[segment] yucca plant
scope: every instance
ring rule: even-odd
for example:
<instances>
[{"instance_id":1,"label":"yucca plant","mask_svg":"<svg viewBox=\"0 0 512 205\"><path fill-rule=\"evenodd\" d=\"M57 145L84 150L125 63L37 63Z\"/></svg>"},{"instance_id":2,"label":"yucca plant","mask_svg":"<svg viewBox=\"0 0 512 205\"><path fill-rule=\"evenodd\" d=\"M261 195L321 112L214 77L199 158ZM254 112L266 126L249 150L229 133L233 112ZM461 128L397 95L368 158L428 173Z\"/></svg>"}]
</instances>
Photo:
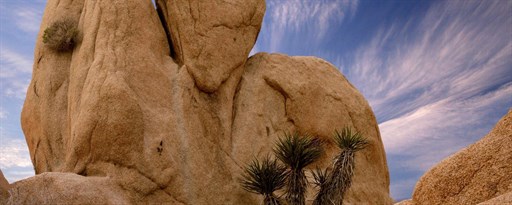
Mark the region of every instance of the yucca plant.
<instances>
[{"instance_id":1,"label":"yucca plant","mask_svg":"<svg viewBox=\"0 0 512 205\"><path fill-rule=\"evenodd\" d=\"M359 132L353 132L350 128L346 127L341 132L335 131L334 139L335 143L341 150L340 154L335 159L333 170L327 178L325 185L325 189L324 193L319 193L318 205L326 203L330 204L341 205L343 202L344 195L351 185L354 172L355 160L355 153L363 149L370 144Z\"/></svg>"},{"instance_id":2,"label":"yucca plant","mask_svg":"<svg viewBox=\"0 0 512 205\"><path fill-rule=\"evenodd\" d=\"M307 135L302 136L296 132L292 134L285 134L284 138L278 140L274 149L275 156L282 162L288 166L289 170L289 174L286 183L286 201L291 205L305 205L305 195L308 183L303 169L318 159L321 155L323 151L319 140Z\"/></svg>"},{"instance_id":3,"label":"yucca plant","mask_svg":"<svg viewBox=\"0 0 512 205\"><path fill-rule=\"evenodd\" d=\"M318 168L311 172L314 180L314 185L319 189L318 194L317 192L314 202L313 200L313 205L323 205L325 204L322 200L326 197L322 197L326 194L326 186L329 175L326 168L324 171Z\"/></svg>"},{"instance_id":4,"label":"yucca plant","mask_svg":"<svg viewBox=\"0 0 512 205\"><path fill-rule=\"evenodd\" d=\"M246 191L254 193L264 195L263 205L279 205L281 204L278 197L274 195L274 191L278 190L284 187L285 185L287 173L287 168L283 165L279 164L276 159L272 159L268 156L261 161L261 163L258 159L254 159L245 169L240 182L242 186Z\"/></svg>"}]
</instances>

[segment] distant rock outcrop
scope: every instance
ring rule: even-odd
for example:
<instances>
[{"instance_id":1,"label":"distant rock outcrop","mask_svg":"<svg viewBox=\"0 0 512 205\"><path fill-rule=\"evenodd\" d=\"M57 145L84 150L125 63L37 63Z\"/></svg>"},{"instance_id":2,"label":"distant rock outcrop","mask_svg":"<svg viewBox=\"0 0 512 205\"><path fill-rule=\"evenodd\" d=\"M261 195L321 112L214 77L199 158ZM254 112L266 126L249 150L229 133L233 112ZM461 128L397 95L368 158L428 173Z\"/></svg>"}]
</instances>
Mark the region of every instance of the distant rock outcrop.
<instances>
[{"instance_id":1,"label":"distant rock outcrop","mask_svg":"<svg viewBox=\"0 0 512 205\"><path fill-rule=\"evenodd\" d=\"M283 55L262 53L246 59L259 32L265 8L264 0L163 1L157 0L158 14L150 1L129 0L96 1L88 0L48 0L35 52L33 76L22 112L22 124L37 176L14 183L10 203L45 203L53 200L59 203L95 203L99 200L108 204L131 203L207 204L259 204L259 198L242 190L237 180L242 172L242 166L254 156L261 156L268 153L276 139L287 131L307 132L324 139L330 139L334 129L350 126L363 133L372 144L357 155L354 182L346 198L349 203L392 204L389 195L389 177L384 150L374 114L364 98L335 67L325 61L311 57L290 57ZM44 29L55 20L66 17L77 21L81 39L74 51L65 53L50 50L40 40ZM331 163L334 149L331 144L327 153L317 165L326 166Z\"/></svg>"},{"instance_id":2,"label":"distant rock outcrop","mask_svg":"<svg viewBox=\"0 0 512 205\"><path fill-rule=\"evenodd\" d=\"M509 110L508 114L503 117L489 134L474 144L444 160L429 171L423 176L417 184L413 196L413 200L416 205L449 204L477 204L481 202L486 202L483 204L512 204L510 193L512 190L512 110Z\"/></svg>"}]
</instances>

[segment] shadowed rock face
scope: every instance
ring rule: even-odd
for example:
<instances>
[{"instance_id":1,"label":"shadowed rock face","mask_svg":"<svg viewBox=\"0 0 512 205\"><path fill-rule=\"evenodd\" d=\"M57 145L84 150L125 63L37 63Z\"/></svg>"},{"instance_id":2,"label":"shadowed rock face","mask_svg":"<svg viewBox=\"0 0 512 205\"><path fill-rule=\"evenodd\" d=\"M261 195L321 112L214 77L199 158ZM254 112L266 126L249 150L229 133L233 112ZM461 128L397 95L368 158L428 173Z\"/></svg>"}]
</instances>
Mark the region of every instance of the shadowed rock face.
<instances>
[{"instance_id":1,"label":"shadowed rock face","mask_svg":"<svg viewBox=\"0 0 512 205\"><path fill-rule=\"evenodd\" d=\"M10 203L45 202L51 197L62 203L73 202L93 203L103 196L112 196L106 203L237 204L259 204L259 198L242 190L237 181L244 165L253 157L269 153L275 140L286 131L307 132L328 140L335 129L350 125L369 138L371 146L357 155L354 183L345 200L354 203L391 204L388 188L389 178L384 151L373 112L364 98L331 63L312 57L291 57L283 55L262 53L247 59L248 54L254 44L260 28L265 8L264 0L157 1L158 13L150 1L132 0L98 1L85 0L48 0L36 47L33 76L22 112L22 124L37 176L15 183ZM64 53L51 50L41 42L42 31L53 22L64 17L77 20L81 40L72 52ZM330 164L336 150L329 144L328 152L317 165L325 167ZM67 194L42 194L62 190ZM65 196L80 192L75 198ZM43 174L45 172L67 172Z\"/></svg>"},{"instance_id":2,"label":"shadowed rock face","mask_svg":"<svg viewBox=\"0 0 512 205\"><path fill-rule=\"evenodd\" d=\"M5 178L1 170L0 171L0 204L4 204L6 202L3 202L9 198L8 190L10 186L6 179Z\"/></svg>"},{"instance_id":3,"label":"shadowed rock face","mask_svg":"<svg viewBox=\"0 0 512 205\"><path fill-rule=\"evenodd\" d=\"M508 204L512 203L510 195L512 188L512 109L503 117L489 134L474 144L466 148L444 160L426 173L417 184L413 196L413 200L416 205L429 204L477 204L481 202L486 202L482 204Z\"/></svg>"}]
</instances>

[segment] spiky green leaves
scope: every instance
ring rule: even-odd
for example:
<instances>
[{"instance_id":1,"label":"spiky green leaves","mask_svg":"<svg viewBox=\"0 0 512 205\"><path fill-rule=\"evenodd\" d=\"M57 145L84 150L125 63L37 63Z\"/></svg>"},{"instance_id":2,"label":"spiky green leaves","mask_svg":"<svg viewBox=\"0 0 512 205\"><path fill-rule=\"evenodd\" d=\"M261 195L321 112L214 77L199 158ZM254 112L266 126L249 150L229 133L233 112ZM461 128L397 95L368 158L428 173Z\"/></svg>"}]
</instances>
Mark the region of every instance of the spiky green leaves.
<instances>
[{"instance_id":1,"label":"spiky green leaves","mask_svg":"<svg viewBox=\"0 0 512 205\"><path fill-rule=\"evenodd\" d=\"M284 163L289 166L291 170L298 170L302 169L312 163L320 157L323 151L320 141L311 137L307 135L302 136L296 132L292 134L286 133L284 137L279 139L274 149L274 152L277 158Z\"/></svg>"},{"instance_id":2,"label":"spiky green leaves","mask_svg":"<svg viewBox=\"0 0 512 205\"><path fill-rule=\"evenodd\" d=\"M264 195L272 195L274 191L278 190L284 187L285 185L287 173L285 166L280 164L274 159L272 159L268 156L261 161L254 159L245 169L240 182L242 186L246 191Z\"/></svg>"},{"instance_id":3,"label":"spiky green leaves","mask_svg":"<svg viewBox=\"0 0 512 205\"><path fill-rule=\"evenodd\" d=\"M43 38L43 42L50 48L57 51L62 52L68 51L72 50L78 41L78 31L77 24L74 20L68 19L63 19L53 22L49 27L44 30Z\"/></svg>"},{"instance_id":4,"label":"spiky green leaves","mask_svg":"<svg viewBox=\"0 0 512 205\"><path fill-rule=\"evenodd\" d=\"M326 191L329 178L329 173L326 169L322 170L318 168L316 169L311 172L313 176L315 186L319 189L315 197L315 200L313 201L313 205L322 205L324 204L324 200L326 200L328 192Z\"/></svg>"},{"instance_id":5,"label":"spiky green leaves","mask_svg":"<svg viewBox=\"0 0 512 205\"><path fill-rule=\"evenodd\" d=\"M323 170L319 168L316 169L312 171L311 172L312 175L314 180L314 185L318 187L322 187L327 181L328 177L328 173L327 169Z\"/></svg>"},{"instance_id":6,"label":"spiky green leaves","mask_svg":"<svg viewBox=\"0 0 512 205\"><path fill-rule=\"evenodd\" d=\"M274 149L274 152L277 158L289 167L290 171L287 181L286 190L286 199L289 204L298 205L305 205L305 195L308 183L303 169L310 164L317 160L321 155L323 151L320 141L307 135L302 136L297 133L293 134L287 134L282 138L278 140Z\"/></svg>"},{"instance_id":7,"label":"spiky green leaves","mask_svg":"<svg viewBox=\"0 0 512 205\"><path fill-rule=\"evenodd\" d=\"M346 127L342 129L341 134L339 131L335 130L335 132L334 139L337 146L342 150L353 151L357 151L363 149L370 144L369 143L359 132L353 132L350 128Z\"/></svg>"},{"instance_id":8,"label":"spiky green leaves","mask_svg":"<svg viewBox=\"0 0 512 205\"><path fill-rule=\"evenodd\" d=\"M344 128L341 132L335 131L334 139L336 144L341 150L338 156L336 156L333 171L325 176L324 177L325 182L322 184L319 192L313 204L318 205L327 203L330 204L340 205L343 203L344 195L350 187L352 183L352 178L354 174L355 162L355 153L358 151L363 149L369 145L369 142L358 132L354 132L349 128ZM319 176L314 178L320 178Z\"/></svg>"},{"instance_id":9,"label":"spiky green leaves","mask_svg":"<svg viewBox=\"0 0 512 205\"><path fill-rule=\"evenodd\" d=\"M276 160L271 160L269 156L262 161L255 160L245 168L245 172L241 181L243 188L250 192L261 194L264 196L264 205L270 205L279 204L279 198L274 195L273 192L284 187L287 201L290 205L305 205L305 195L308 183L307 179L304 172L304 168L316 161L322 154L323 150L320 141L309 136L302 136L297 133L293 134L287 134L278 140L274 149L274 153L279 160L287 166L278 164ZM343 128L341 132L335 131L334 138L335 144L341 149L339 154L335 158L335 162L331 172L323 171L318 169L312 173L316 186L319 187L319 191L312 205L319 205L330 204L341 205L343 202L344 195L351 185L355 167L355 156L356 152L363 149L370 144L359 132L354 132L349 128Z\"/></svg>"}]
</instances>

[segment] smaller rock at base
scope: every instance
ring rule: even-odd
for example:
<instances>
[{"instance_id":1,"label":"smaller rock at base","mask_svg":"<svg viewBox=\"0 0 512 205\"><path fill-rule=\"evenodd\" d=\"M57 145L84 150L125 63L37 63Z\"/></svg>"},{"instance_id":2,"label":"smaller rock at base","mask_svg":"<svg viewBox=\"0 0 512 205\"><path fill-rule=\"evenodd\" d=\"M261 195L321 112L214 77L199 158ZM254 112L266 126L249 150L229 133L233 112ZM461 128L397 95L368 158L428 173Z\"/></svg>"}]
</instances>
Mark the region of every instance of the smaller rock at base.
<instances>
[{"instance_id":1,"label":"smaller rock at base","mask_svg":"<svg viewBox=\"0 0 512 205\"><path fill-rule=\"evenodd\" d=\"M415 203L411 200L413 199L407 199L409 200L404 200L396 203L393 205L415 205Z\"/></svg>"},{"instance_id":2,"label":"smaller rock at base","mask_svg":"<svg viewBox=\"0 0 512 205\"><path fill-rule=\"evenodd\" d=\"M494 205L498 204L503 205L512 205L512 192L507 192L509 193L504 194L489 200L478 204L479 205Z\"/></svg>"},{"instance_id":3,"label":"smaller rock at base","mask_svg":"<svg viewBox=\"0 0 512 205\"><path fill-rule=\"evenodd\" d=\"M10 186L8 182L5 178L1 170L0 171L0 204L4 204L7 199L8 199L9 195L8 190Z\"/></svg>"}]
</instances>

